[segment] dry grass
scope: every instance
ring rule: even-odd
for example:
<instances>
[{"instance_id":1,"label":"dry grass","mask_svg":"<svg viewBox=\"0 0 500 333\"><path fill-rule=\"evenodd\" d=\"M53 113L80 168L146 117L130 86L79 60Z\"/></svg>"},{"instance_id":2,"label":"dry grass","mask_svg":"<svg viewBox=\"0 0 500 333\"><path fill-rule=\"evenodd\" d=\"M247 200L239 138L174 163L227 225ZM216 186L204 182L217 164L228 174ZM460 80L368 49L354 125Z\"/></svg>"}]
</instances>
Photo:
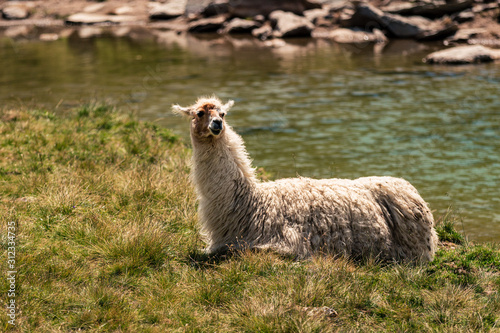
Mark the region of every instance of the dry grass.
<instances>
[{"instance_id":1,"label":"dry grass","mask_svg":"<svg viewBox=\"0 0 500 333\"><path fill-rule=\"evenodd\" d=\"M344 258L318 257L300 263L269 252L246 252L230 257L209 258L199 251L204 246L198 232L195 197L188 178L190 150L167 130L136 121L132 116L120 114L108 106L83 106L66 117L57 117L46 111L4 111L0 116L0 194L2 248L6 254L8 246L7 223L15 220L17 229L16 262L17 269L16 292L17 315L14 327L9 324L6 310L0 313L0 330L26 332L65 332L78 331L101 332L318 332L341 331L463 331L474 332L498 330L500 326L500 253L498 244L469 244L454 230L448 216L444 220L438 234L449 245L441 247L434 262L426 266L380 265L374 262L356 263ZM10 286L5 278L0 283L3 296ZM5 254L1 267L7 271Z\"/></svg>"}]
</instances>

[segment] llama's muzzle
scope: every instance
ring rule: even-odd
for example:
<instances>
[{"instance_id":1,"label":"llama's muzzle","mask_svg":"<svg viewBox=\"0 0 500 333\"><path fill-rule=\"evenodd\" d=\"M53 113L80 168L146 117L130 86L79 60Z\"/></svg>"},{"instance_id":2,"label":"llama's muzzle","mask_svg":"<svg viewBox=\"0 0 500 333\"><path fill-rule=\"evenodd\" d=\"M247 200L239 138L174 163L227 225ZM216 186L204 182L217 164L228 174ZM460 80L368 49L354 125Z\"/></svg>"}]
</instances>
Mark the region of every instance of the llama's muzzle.
<instances>
[{"instance_id":1,"label":"llama's muzzle","mask_svg":"<svg viewBox=\"0 0 500 333\"><path fill-rule=\"evenodd\" d=\"M221 119L214 119L210 122L209 129L212 134L216 136L220 134L223 129L223 123Z\"/></svg>"}]
</instances>

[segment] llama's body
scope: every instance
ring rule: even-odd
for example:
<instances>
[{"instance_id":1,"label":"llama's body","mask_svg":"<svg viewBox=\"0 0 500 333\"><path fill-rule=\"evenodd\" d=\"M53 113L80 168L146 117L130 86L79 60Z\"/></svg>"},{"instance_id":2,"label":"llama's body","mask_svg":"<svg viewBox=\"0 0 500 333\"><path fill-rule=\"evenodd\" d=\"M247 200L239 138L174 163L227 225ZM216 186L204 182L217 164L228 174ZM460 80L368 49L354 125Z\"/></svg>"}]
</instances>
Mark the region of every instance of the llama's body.
<instances>
[{"instance_id":1,"label":"llama's body","mask_svg":"<svg viewBox=\"0 0 500 333\"><path fill-rule=\"evenodd\" d=\"M224 123L222 132L215 135L198 136L199 120L194 117L191 134L193 146L193 179L199 198L199 216L203 233L207 239L209 253L229 248L270 248L282 253L306 257L314 253L327 253L351 256L363 256L372 255L384 260L413 261L431 261L437 245L437 237L433 227L434 221L429 209L414 187L405 180L391 177L367 177L354 180L340 179L328 179L292 178L269 182L258 182L240 136ZM216 110L222 108L217 99L203 100L187 110L210 109L207 104Z\"/></svg>"}]
</instances>

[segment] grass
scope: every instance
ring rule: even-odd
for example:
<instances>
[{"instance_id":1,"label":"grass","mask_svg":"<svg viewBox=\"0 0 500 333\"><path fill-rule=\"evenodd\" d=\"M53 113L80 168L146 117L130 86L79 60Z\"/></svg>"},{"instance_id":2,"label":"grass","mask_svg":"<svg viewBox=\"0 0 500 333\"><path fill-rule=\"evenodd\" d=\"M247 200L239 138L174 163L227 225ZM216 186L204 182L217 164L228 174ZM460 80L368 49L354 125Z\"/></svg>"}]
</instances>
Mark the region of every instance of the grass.
<instances>
[{"instance_id":1,"label":"grass","mask_svg":"<svg viewBox=\"0 0 500 333\"><path fill-rule=\"evenodd\" d=\"M0 233L3 252L8 252L8 222L16 223L16 326L9 325L6 307L0 313L0 331L37 332L266 332L397 331L429 332L434 331L498 331L500 327L500 249L498 244L472 244L453 228L451 215L442 217L438 231L443 242L433 263L424 266L382 265L373 262L357 263L346 259L323 256L299 262L268 252L245 252L237 256L211 258L202 254L203 242L198 233L195 196L189 181L189 149L172 133L101 105L86 105L61 117L45 110L19 111L3 111L0 115ZM9 283L4 277L0 282L3 305L8 299ZM6 253L2 261L2 270L8 272Z\"/></svg>"}]
</instances>

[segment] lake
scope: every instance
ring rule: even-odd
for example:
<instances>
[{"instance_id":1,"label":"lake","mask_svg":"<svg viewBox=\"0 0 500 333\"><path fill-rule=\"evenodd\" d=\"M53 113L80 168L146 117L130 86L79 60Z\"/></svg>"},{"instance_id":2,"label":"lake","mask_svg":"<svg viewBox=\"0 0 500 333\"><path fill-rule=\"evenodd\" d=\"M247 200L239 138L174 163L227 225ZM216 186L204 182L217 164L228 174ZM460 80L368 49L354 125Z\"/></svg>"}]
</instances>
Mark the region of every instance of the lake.
<instances>
[{"instance_id":1,"label":"lake","mask_svg":"<svg viewBox=\"0 0 500 333\"><path fill-rule=\"evenodd\" d=\"M42 107L62 113L81 104L93 101L111 103L125 112L135 112L139 117L169 128L188 140L188 122L169 113L171 104L191 105L198 96L214 93L223 99L234 99L236 103L226 120L243 136L255 166L263 167L276 178L296 176L350 178L378 175L402 177L410 181L430 205L437 219L450 208L460 221L457 227L474 241L500 241L500 64L449 67L424 65L420 59L440 46L403 40L390 43L381 50L370 45L343 46L324 40L298 39L271 48L250 38L180 35L170 32L161 32L155 38L125 39L102 38L94 39L72 38L51 42L1 40L0 102L3 108Z\"/></svg>"}]
</instances>

